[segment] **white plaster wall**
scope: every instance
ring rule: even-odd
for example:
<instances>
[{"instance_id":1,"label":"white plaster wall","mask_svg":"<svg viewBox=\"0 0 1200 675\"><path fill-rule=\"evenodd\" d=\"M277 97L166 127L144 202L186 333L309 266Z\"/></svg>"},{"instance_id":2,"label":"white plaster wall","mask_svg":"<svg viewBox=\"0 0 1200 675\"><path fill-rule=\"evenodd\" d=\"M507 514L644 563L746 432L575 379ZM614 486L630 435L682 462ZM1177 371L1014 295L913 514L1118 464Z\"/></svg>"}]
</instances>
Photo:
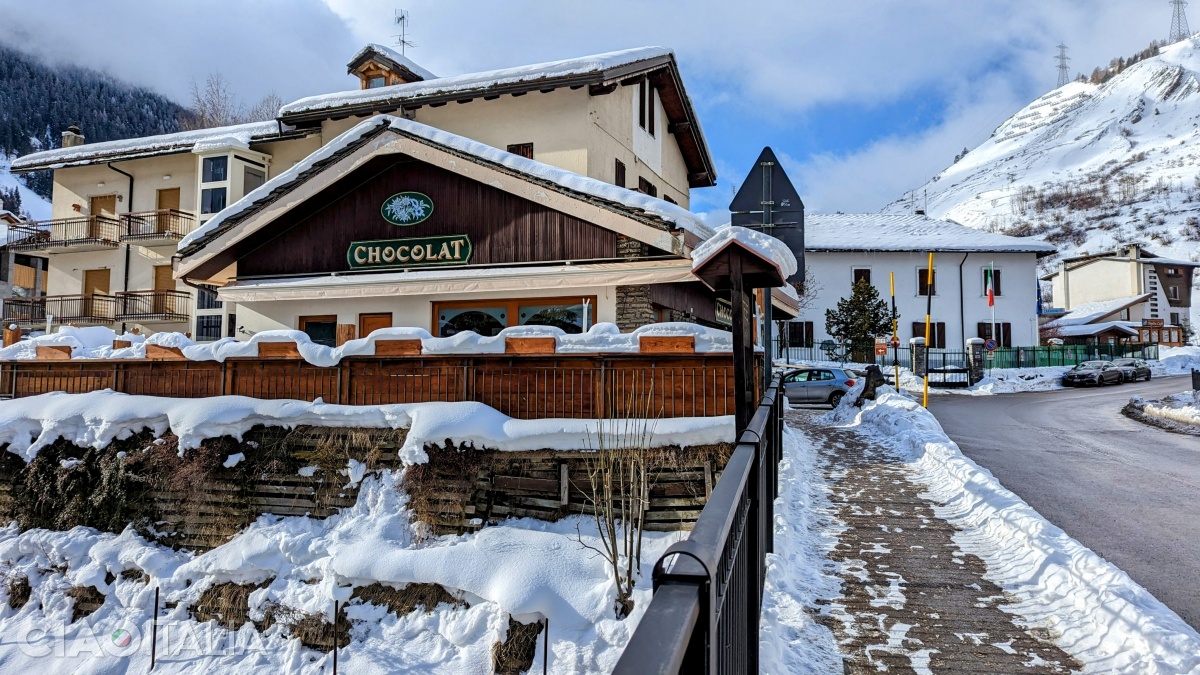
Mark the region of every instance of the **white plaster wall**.
<instances>
[{"instance_id":1,"label":"white plaster wall","mask_svg":"<svg viewBox=\"0 0 1200 675\"><path fill-rule=\"evenodd\" d=\"M636 85L618 87L611 94L589 97L591 127L590 131L588 175L606 182L614 182L615 159L620 159L626 166L626 188L637 189L639 174L658 186L660 198L668 196L686 208L690 201L686 166L674 136L667 133L666 122L660 101L656 94L656 136L652 137L637 124L638 89Z\"/></svg>"},{"instance_id":2,"label":"white plaster wall","mask_svg":"<svg viewBox=\"0 0 1200 675\"><path fill-rule=\"evenodd\" d=\"M1109 260L1102 259L1070 270L1069 291L1069 307L1066 303L1068 299L1059 295L1061 284L1056 283L1054 287L1055 297L1054 304L1068 310L1082 304L1128 297L1141 293L1145 285L1139 283L1137 265L1124 260L1113 259Z\"/></svg>"},{"instance_id":3,"label":"white plaster wall","mask_svg":"<svg viewBox=\"0 0 1200 675\"><path fill-rule=\"evenodd\" d=\"M298 329L300 316L337 315L339 324L357 324L361 313L392 312L393 326L416 327L435 333L436 326L431 325L433 301L440 301L506 299L547 296L545 289L532 289L528 291L514 292L411 296L394 296L370 298L298 301L246 302L237 303L237 326L252 334L263 330ZM590 287L577 289L572 295L555 295L567 301L577 302L583 296L596 296L596 317L598 322L616 322L616 298L615 287ZM238 339L248 339L248 335L239 330Z\"/></svg>"},{"instance_id":4,"label":"white plaster wall","mask_svg":"<svg viewBox=\"0 0 1200 675\"><path fill-rule=\"evenodd\" d=\"M946 346L950 349L962 349L964 321L967 339L977 336L977 323L991 321L992 313L987 303L983 282L983 269L993 262L1001 274L1001 295L996 298L996 322L1012 324L1012 338L1015 346L1038 345L1036 325L1036 261L1034 253L970 253L963 262L963 253L945 253L935 255L936 294L932 301L932 321L946 323ZM890 301L889 273L895 273L899 336L903 343L913 336L912 322L924 322L926 311L926 297L918 295L918 269L927 266L927 254L915 252L806 252L806 264L817 280L814 300L800 314L799 320L813 322L815 340L833 339L825 330L825 310L836 307L838 300L850 296L852 289L852 269L870 268L873 285L885 301ZM959 265L962 261L962 310L960 315Z\"/></svg>"},{"instance_id":5,"label":"white plaster wall","mask_svg":"<svg viewBox=\"0 0 1200 675\"><path fill-rule=\"evenodd\" d=\"M157 189L181 188L181 209L195 211L198 197L195 190L197 166L195 157L190 152L135 160L115 162L114 166L134 176L134 200L130 209L128 178L104 165L97 165L55 170L52 196L52 218L57 219L91 215L89 209L90 197L117 194L121 199L117 205L118 213L149 211L157 209ZM75 205L80 207L79 212L74 209Z\"/></svg>"}]
</instances>

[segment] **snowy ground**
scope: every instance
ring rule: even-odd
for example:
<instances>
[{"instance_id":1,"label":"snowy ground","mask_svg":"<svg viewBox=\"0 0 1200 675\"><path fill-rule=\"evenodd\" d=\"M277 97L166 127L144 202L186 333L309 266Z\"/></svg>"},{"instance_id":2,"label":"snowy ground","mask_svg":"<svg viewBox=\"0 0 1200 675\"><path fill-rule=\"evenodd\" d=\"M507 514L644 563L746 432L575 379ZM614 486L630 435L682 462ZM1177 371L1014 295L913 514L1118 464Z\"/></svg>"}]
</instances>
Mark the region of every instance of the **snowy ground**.
<instances>
[{"instance_id":1,"label":"snowy ground","mask_svg":"<svg viewBox=\"0 0 1200 675\"><path fill-rule=\"evenodd\" d=\"M142 673L148 670L155 587L161 590L164 607L160 614L158 672L316 673L329 671L333 656L303 648L277 625L261 633L248 623L235 632L193 619L188 609L213 583L265 584L249 596L249 618L260 621L272 603L332 621L334 599L346 601L354 588L379 583L399 589L410 583L439 584L470 606L440 605L428 613L389 616L384 608L351 602L352 640L337 656L345 672L490 673L492 644L505 639L509 615L521 622L549 621L549 671L563 673L610 671L651 598L649 572L656 558L683 533L645 533L632 615L620 621L614 615L615 591L592 518L571 516L555 523L514 519L469 535L432 537L412 521L400 483L404 469L365 476L362 465L352 460L344 471L351 483L362 483L356 505L325 520L265 515L231 541L198 557L147 542L130 529L118 535L80 527L62 533L0 525L0 672ZM240 436L255 425L402 428L409 430L400 454L406 465L427 461L424 445L451 439L462 445L502 450L585 449L601 435L622 435L627 423L641 429L645 421L513 420L479 403L440 403L358 407L299 401L264 401L235 396L192 400L134 396L104 391L85 394L50 394L0 403L0 444L28 461L55 438L98 449L143 429L178 435L182 453L209 437ZM651 424L653 445L690 445L733 441L732 417L659 420ZM64 593L72 586L94 586L105 598L96 614L72 622L72 601ZM10 605L13 579L28 578L32 601ZM228 467L245 458L239 453L225 460ZM544 653L540 637L536 663Z\"/></svg>"},{"instance_id":2,"label":"snowy ground","mask_svg":"<svg viewBox=\"0 0 1200 675\"><path fill-rule=\"evenodd\" d=\"M1121 571L1064 533L1004 487L990 473L965 457L943 431L935 418L907 396L888 388L878 401L867 403L861 410L845 404L820 421L863 433L905 458L934 506L936 515L961 529L954 539L963 551L979 557L987 566L986 578L1018 599L1013 609L1026 625L1047 627L1060 648L1081 661L1088 672L1163 673L1200 672L1200 634ZM798 574L793 580L802 590L791 595L797 598L814 598L826 593L822 580Z\"/></svg>"},{"instance_id":3,"label":"snowy ground","mask_svg":"<svg viewBox=\"0 0 1200 675\"><path fill-rule=\"evenodd\" d=\"M654 560L681 534L647 532L632 616L620 621L613 615L614 590L605 562L584 546L598 546L597 531L591 518L571 517L555 523L518 519L468 535L423 539L415 536L397 472L366 478L357 505L325 521L265 516L229 543L197 557L149 544L129 530L117 536L79 527L65 533L0 527L0 573L28 577L34 599L19 610L11 609L0 585L0 668L6 672L147 673L155 587L160 588L165 605L159 616L158 672L324 673L330 671L333 655L314 652L283 636L278 625L260 634L249 622L236 632L192 619L187 609L210 585L228 581L267 585L250 596L250 617L258 620L271 602L332 620L334 598L347 599L352 588L379 582L399 588L411 582L439 583L470 606L439 605L430 612L397 616L370 604L352 603L346 614L353 623L351 643L339 649L339 666L352 673L490 673L492 644L505 638L510 614L523 623L548 619L551 673L610 672L650 600L649 572ZM71 602L62 592L77 585L93 585L105 595L104 606L93 615L71 623ZM145 571L149 582L121 577L125 570ZM133 637L128 644L120 644L121 630ZM542 637L534 663L543 661Z\"/></svg>"}]
</instances>

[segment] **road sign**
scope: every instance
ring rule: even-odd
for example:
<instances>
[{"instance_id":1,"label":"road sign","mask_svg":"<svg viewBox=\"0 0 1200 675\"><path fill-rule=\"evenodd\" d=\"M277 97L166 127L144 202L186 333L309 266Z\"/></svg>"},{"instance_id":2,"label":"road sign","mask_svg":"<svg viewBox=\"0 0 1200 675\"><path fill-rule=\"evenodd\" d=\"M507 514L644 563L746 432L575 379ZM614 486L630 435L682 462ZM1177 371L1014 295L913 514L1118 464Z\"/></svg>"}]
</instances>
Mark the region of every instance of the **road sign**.
<instances>
[{"instance_id":1,"label":"road sign","mask_svg":"<svg viewBox=\"0 0 1200 675\"><path fill-rule=\"evenodd\" d=\"M878 356L886 356L888 347L886 344L875 344L875 354Z\"/></svg>"},{"instance_id":2,"label":"road sign","mask_svg":"<svg viewBox=\"0 0 1200 675\"><path fill-rule=\"evenodd\" d=\"M984 347L989 353L989 358L991 358L991 352L994 352L998 347L998 342L994 339L989 339L985 342Z\"/></svg>"},{"instance_id":3,"label":"road sign","mask_svg":"<svg viewBox=\"0 0 1200 675\"><path fill-rule=\"evenodd\" d=\"M894 335L890 337L889 345L894 348L898 348L900 345L900 341L898 336Z\"/></svg>"},{"instance_id":4,"label":"road sign","mask_svg":"<svg viewBox=\"0 0 1200 675\"><path fill-rule=\"evenodd\" d=\"M995 359L995 355L993 351L988 351L986 357L988 361L992 361Z\"/></svg>"},{"instance_id":5,"label":"road sign","mask_svg":"<svg viewBox=\"0 0 1200 675\"><path fill-rule=\"evenodd\" d=\"M803 280L805 272L804 251L804 204L770 147L765 147L730 204L731 224L762 231L783 241L796 257L798 265L797 273L789 281Z\"/></svg>"}]
</instances>

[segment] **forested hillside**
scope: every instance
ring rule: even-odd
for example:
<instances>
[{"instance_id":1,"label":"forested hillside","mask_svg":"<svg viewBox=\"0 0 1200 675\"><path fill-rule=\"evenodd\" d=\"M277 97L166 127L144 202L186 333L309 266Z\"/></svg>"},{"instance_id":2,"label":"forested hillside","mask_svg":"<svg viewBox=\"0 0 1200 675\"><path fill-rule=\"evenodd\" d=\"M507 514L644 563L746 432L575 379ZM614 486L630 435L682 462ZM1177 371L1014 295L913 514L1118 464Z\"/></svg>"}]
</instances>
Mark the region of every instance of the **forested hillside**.
<instances>
[{"instance_id":1,"label":"forested hillside","mask_svg":"<svg viewBox=\"0 0 1200 675\"><path fill-rule=\"evenodd\" d=\"M80 126L90 143L178 131L185 109L167 98L146 89L135 87L98 72L78 66L52 66L0 43L0 173L8 167L2 156L13 157L59 146L61 131L71 124ZM50 172L25 176L24 183L40 196L49 197L51 186Z\"/></svg>"}]
</instances>

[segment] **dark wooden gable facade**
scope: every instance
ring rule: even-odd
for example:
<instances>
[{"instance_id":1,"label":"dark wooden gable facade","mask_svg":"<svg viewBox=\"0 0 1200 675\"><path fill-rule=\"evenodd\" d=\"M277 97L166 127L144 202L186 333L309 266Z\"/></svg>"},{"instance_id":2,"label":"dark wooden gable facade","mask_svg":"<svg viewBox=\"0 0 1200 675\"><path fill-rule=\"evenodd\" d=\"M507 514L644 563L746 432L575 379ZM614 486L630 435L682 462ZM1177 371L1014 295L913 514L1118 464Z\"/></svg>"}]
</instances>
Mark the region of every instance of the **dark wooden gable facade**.
<instances>
[{"instance_id":1,"label":"dark wooden gable facade","mask_svg":"<svg viewBox=\"0 0 1200 675\"><path fill-rule=\"evenodd\" d=\"M203 267L217 270L236 259L239 278L342 272L350 269L346 254L352 242L452 235L468 235L473 249L469 265L490 265L577 260L609 260L617 258L617 236L614 232L405 155L390 155L376 158L333 184L304 204L283 215L217 257L221 258ZM435 206L431 217L413 226L397 226L383 219L380 208L388 198L400 192L419 192L430 197Z\"/></svg>"}]
</instances>

